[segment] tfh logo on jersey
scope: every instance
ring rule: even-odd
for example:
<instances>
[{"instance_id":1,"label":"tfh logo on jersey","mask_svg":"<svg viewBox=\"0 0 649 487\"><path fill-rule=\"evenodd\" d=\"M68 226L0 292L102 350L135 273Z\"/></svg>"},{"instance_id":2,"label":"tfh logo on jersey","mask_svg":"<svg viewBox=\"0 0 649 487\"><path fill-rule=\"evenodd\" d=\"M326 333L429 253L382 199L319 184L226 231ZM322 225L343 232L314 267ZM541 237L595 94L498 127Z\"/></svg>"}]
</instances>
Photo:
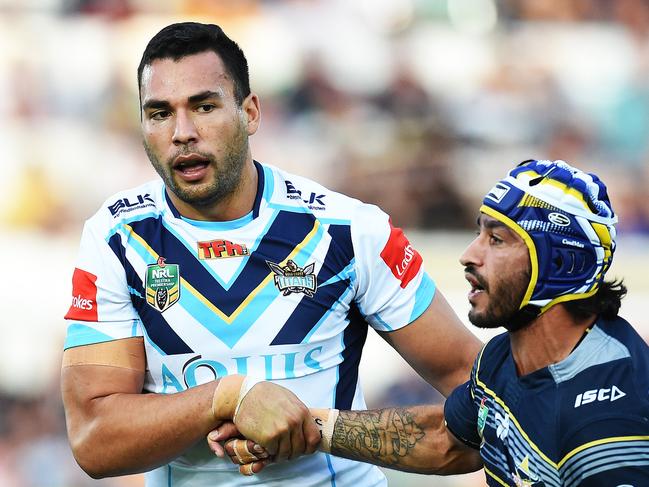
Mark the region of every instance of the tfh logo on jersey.
<instances>
[{"instance_id":1,"label":"tfh logo on jersey","mask_svg":"<svg viewBox=\"0 0 649 487\"><path fill-rule=\"evenodd\" d=\"M178 301L180 296L180 277L178 264L167 264L164 257L159 257L156 264L152 264L147 266L145 286L146 290L146 299L148 304L158 311L163 312Z\"/></svg>"},{"instance_id":2,"label":"tfh logo on jersey","mask_svg":"<svg viewBox=\"0 0 649 487\"><path fill-rule=\"evenodd\" d=\"M294 261L289 259L284 267L269 261L265 261L274 273L274 282L279 291L283 292L284 297L292 293L303 293L309 297L313 297L317 288L317 282L315 274L313 273L314 263L310 264L301 269Z\"/></svg>"},{"instance_id":3,"label":"tfh logo on jersey","mask_svg":"<svg viewBox=\"0 0 649 487\"><path fill-rule=\"evenodd\" d=\"M96 284L97 276L81 269L75 268L72 279L73 283L73 294L71 307L64 318L86 321L98 321L96 300L97 294L97 289Z\"/></svg>"},{"instance_id":4,"label":"tfh logo on jersey","mask_svg":"<svg viewBox=\"0 0 649 487\"><path fill-rule=\"evenodd\" d=\"M412 246L400 228L393 227L390 221L391 232L387 242L380 255L383 260L390 269L392 273L401 283L400 287L405 288L412 279L416 276L420 269L423 260L418 252Z\"/></svg>"},{"instance_id":5,"label":"tfh logo on jersey","mask_svg":"<svg viewBox=\"0 0 649 487\"><path fill-rule=\"evenodd\" d=\"M218 240L206 241L198 242L198 255L200 259L228 258L231 257L241 257L249 255L249 252L245 244L237 244L227 240L220 239Z\"/></svg>"},{"instance_id":6,"label":"tfh logo on jersey","mask_svg":"<svg viewBox=\"0 0 649 487\"><path fill-rule=\"evenodd\" d=\"M109 210L112 216L116 216L120 213L126 211L130 211L147 206L153 206L155 205L154 201L149 193L142 195L138 195L136 201L132 202L127 198L120 199L116 202L108 207Z\"/></svg>"}]
</instances>

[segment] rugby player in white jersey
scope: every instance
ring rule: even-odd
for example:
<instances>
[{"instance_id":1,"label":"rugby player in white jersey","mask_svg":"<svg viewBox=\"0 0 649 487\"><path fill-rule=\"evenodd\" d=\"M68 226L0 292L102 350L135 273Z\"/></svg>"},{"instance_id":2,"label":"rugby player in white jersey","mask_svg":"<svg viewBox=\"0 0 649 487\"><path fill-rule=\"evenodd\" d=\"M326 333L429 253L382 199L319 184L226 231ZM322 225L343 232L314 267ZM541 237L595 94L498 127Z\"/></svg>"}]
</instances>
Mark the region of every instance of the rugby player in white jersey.
<instances>
[{"instance_id":1,"label":"rugby player in white jersey","mask_svg":"<svg viewBox=\"0 0 649 487\"><path fill-rule=\"evenodd\" d=\"M73 281L73 295L62 367L62 390L71 447L80 466L94 478L146 472L147 486L282 485L384 485L386 480L376 467L322 453L300 456L314 451L321 438L307 407L353 409L366 407L358 380L358 364L369 323L421 374L444 395L468 378L472 360L479 348L479 341L461 324L424 270L421 257L383 211L252 159L248 138L259 129L260 99L250 89L244 52L215 25L184 23L167 26L148 43L138 70L142 131L145 150L160 179L112 196L85 225ZM227 420L233 420L240 432L262 445L280 462L254 478L241 478L236 467L211 453L204 436Z\"/></svg>"}]
</instances>

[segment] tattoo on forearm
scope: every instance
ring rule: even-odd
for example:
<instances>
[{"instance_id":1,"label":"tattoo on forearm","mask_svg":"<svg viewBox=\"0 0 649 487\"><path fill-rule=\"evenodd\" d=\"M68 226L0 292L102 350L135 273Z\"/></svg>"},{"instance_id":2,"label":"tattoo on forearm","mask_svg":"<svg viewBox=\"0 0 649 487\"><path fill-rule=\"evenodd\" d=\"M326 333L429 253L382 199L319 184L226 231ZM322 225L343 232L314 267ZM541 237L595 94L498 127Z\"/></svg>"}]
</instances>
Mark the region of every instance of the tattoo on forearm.
<instances>
[{"instance_id":1,"label":"tattoo on forearm","mask_svg":"<svg viewBox=\"0 0 649 487\"><path fill-rule=\"evenodd\" d=\"M332 453L350 458L361 459L373 459L373 463L389 466L401 464L403 459L425 435L421 427L416 423L413 415L408 409L398 408L370 411L341 411L336 421L332 441Z\"/></svg>"}]
</instances>

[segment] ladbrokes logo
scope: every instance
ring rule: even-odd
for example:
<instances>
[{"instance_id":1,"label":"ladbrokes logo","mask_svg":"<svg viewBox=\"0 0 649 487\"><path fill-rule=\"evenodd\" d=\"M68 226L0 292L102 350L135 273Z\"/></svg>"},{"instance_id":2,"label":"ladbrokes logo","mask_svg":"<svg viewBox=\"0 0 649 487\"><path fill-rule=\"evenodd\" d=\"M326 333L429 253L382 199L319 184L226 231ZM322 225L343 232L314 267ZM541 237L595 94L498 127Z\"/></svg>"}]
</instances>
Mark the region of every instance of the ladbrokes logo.
<instances>
[{"instance_id":1,"label":"ladbrokes logo","mask_svg":"<svg viewBox=\"0 0 649 487\"><path fill-rule=\"evenodd\" d=\"M217 240L198 242L198 255L200 259L228 258L235 257L241 257L249 255L249 252L245 244L237 244L227 240L221 239Z\"/></svg>"},{"instance_id":2,"label":"ladbrokes logo","mask_svg":"<svg viewBox=\"0 0 649 487\"><path fill-rule=\"evenodd\" d=\"M395 277L402 283L400 285L403 289L418 273L422 263L422 259L420 255L412 246L400 228L393 227L390 221L391 232L388 240L380 255Z\"/></svg>"},{"instance_id":3,"label":"ladbrokes logo","mask_svg":"<svg viewBox=\"0 0 649 487\"><path fill-rule=\"evenodd\" d=\"M294 261L289 259L284 267L270 261L266 261L267 264L275 274L274 279L275 286L286 296L292 293L303 293L309 297L313 297L317 288L317 283L315 274L313 272L314 262L301 269Z\"/></svg>"},{"instance_id":4,"label":"ladbrokes logo","mask_svg":"<svg viewBox=\"0 0 649 487\"><path fill-rule=\"evenodd\" d=\"M98 321L96 304L97 290L96 284L97 276L81 269L75 268L72 279L73 283L72 298L72 303L65 317L67 319L71 319L85 321Z\"/></svg>"}]
</instances>

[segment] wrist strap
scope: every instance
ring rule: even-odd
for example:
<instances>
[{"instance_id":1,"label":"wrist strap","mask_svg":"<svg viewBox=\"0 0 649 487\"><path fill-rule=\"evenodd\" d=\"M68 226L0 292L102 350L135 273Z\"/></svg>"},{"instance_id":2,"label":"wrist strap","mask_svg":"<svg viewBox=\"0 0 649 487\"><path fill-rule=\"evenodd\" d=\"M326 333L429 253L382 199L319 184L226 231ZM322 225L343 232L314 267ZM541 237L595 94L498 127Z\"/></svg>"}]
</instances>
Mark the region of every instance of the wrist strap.
<instances>
[{"instance_id":1,"label":"wrist strap","mask_svg":"<svg viewBox=\"0 0 649 487\"><path fill-rule=\"evenodd\" d=\"M240 388L236 405L232 418L234 423L236 422L236 418L243 400L250 390L257 384L264 381L263 379L257 379L250 376L245 376Z\"/></svg>"},{"instance_id":2,"label":"wrist strap","mask_svg":"<svg viewBox=\"0 0 649 487\"><path fill-rule=\"evenodd\" d=\"M339 414L339 410L335 409L311 409L311 413L321 433L321 442L319 446L319 450L327 453L331 453L331 445L335 424Z\"/></svg>"},{"instance_id":3,"label":"wrist strap","mask_svg":"<svg viewBox=\"0 0 649 487\"><path fill-rule=\"evenodd\" d=\"M212 415L214 419L221 420L232 420L237 407L241 389L245 380L244 376L238 375L222 377L217 384L213 394L212 405Z\"/></svg>"}]
</instances>

